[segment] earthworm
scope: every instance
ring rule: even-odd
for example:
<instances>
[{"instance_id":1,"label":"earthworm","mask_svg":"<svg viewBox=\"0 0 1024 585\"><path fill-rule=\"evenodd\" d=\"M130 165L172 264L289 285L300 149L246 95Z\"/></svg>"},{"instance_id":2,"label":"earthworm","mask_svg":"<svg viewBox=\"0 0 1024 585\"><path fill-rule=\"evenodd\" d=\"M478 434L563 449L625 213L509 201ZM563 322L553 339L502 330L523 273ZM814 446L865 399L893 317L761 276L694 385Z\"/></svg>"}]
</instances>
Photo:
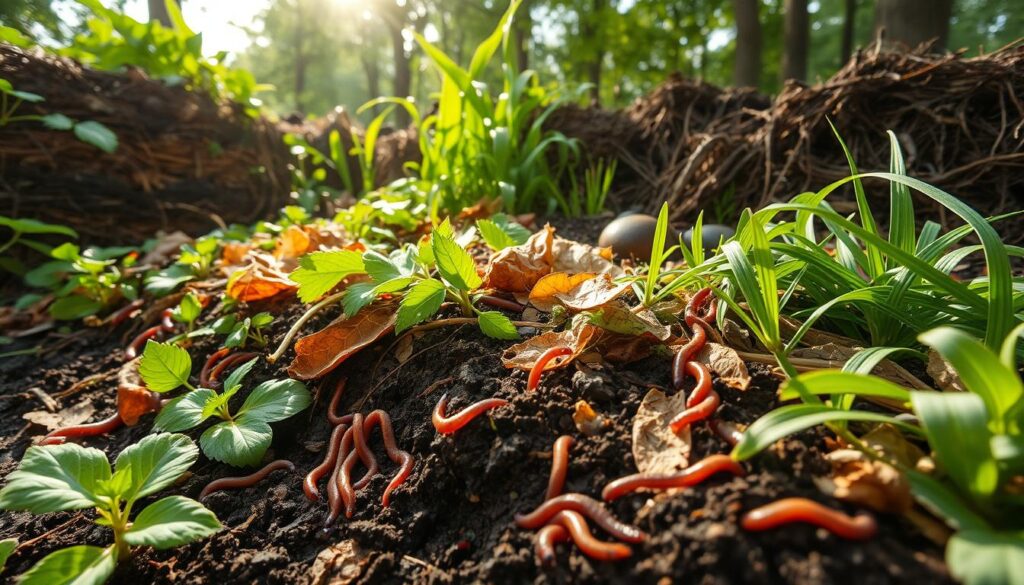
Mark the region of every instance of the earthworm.
<instances>
[{"instance_id":1,"label":"earthworm","mask_svg":"<svg viewBox=\"0 0 1024 585\"><path fill-rule=\"evenodd\" d=\"M136 299L124 307L107 316L107 322L111 327L116 328L129 318L144 305L143 299Z\"/></svg>"},{"instance_id":2,"label":"earthworm","mask_svg":"<svg viewBox=\"0 0 1024 585\"><path fill-rule=\"evenodd\" d=\"M734 423L716 418L711 418L708 421L710 427L718 436L730 444L734 446L740 442L743 437L743 433Z\"/></svg>"},{"instance_id":3,"label":"earthworm","mask_svg":"<svg viewBox=\"0 0 1024 585\"><path fill-rule=\"evenodd\" d=\"M366 467L368 471L353 487L356 491L366 486L375 474L379 473L379 467L374 455L367 445L364 420L361 414L357 414L353 416L352 429L353 427L353 441L356 454Z\"/></svg>"},{"instance_id":4,"label":"earthworm","mask_svg":"<svg viewBox=\"0 0 1024 585\"><path fill-rule=\"evenodd\" d=\"M303 485L303 489L305 494L309 500L314 502L319 501L320 497L317 485L318 481L327 473L332 471L336 466L343 436L347 431L347 425L341 424L334 428L328 443L328 452L323 462L308 473L305 478Z\"/></svg>"},{"instance_id":5,"label":"earthworm","mask_svg":"<svg viewBox=\"0 0 1024 585\"><path fill-rule=\"evenodd\" d=\"M346 436L351 436L351 439L345 439L346 444L350 441L351 449L343 449L344 455L339 457L337 475L337 486L345 511L346 518L350 518L354 512L355 498L355 490L351 481L351 471L356 461L360 456L359 438L363 437L363 426L364 420L362 414L354 413L352 428L346 432ZM337 517L332 509L332 517Z\"/></svg>"},{"instance_id":6,"label":"earthworm","mask_svg":"<svg viewBox=\"0 0 1024 585\"><path fill-rule=\"evenodd\" d=\"M693 329L693 335L689 341L678 350L673 360L672 369L672 378L674 388L681 389L685 382L686 372L686 367L691 361L692 357L702 349L706 343L706 333L703 328L699 327Z\"/></svg>"},{"instance_id":7,"label":"earthworm","mask_svg":"<svg viewBox=\"0 0 1024 585\"><path fill-rule=\"evenodd\" d=\"M171 332L175 330L175 325L173 319L173 308L168 308L163 311L161 315L161 326L165 332Z\"/></svg>"},{"instance_id":8,"label":"earthworm","mask_svg":"<svg viewBox=\"0 0 1024 585\"><path fill-rule=\"evenodd\" d=\"M685 410L677 415L669 424L673 432L678 433L687 426L696 422L709 418L715 413L721 402L719 395L712 390L703 401Z\"/></svg>"},{"instance_id":9,"label":"earthworm","mask_svg":"<svg viewBox=\"0 0 1024 585\"><path fill-rule=\"evenodd\" d=\"M88 437L112 432L125 424L119 414L115 412L115 414L106 419L92 423L66 427L54 430L45 436L39 445L49 445L62 444L71 438Z\"/></svg>"},{"instance_id":10,"label":"earthworm","mask_svg":"<svg viewBox=\"0 0 1024 585\"><path fill-rule=\"evenodd\" d=\"M281 469L286 469L289 471L294 471L295 467L293 463L287 460L279 459L268 464L254 473L247 476L237 477L222 478L212 481L203 488L199 495L200 500L215 492L227 489L233 489L249 487L262 480L272 472Z\"/></svg>"},{"instance_id":11,"label":"earthworm","mask_svg":"<svg viewBox=\"0 0 1024 585\"><path fill-rule=\"evenodd\" d=\"M344 461L352 448L353 429L349 428L344 432L335 466L329 478L327 486L328 512L324 525L324 530L329 530L339 516L341 511L342 499L340 488L340 474Z\"/></svg>"},{"instance_id":12,"label":"earthworm","mask_svg":"<svg viewBox=\"0 0 1024 585\"><path fill-rule=\"evenodd\" d=\"M330 424L336 425L343 424L352 424L353 414L341 416L337 414L338 405L340 404L340 400L347 382L347 377L341 377L336 384L335 389L328 406L327 413L327 418Z\"/></svg>"},{"instance_id":13,"label":"earthworm","mask_svg":"<svg viewBox=\"0 0 1024 585\"><path fill-rule=\"evenodd\" d=\"M642 488L663 490L671 488L686 487L697 485L716 473L723 472L728 472L738 476L744 475L744 470L740 464L727 455L718 454L710 456L690 466L678 473L665 475L640 473L622 477L611 482L602 490L602 498L606 501L612 501Z\"/></svg>"},{"instance_id":14,"label":"earthworm","mask_svg":"<svg viewBox=\"0 0 1024 585\"><path fill-rule=\"evenodd\" d=\"M637 528L624 523L615 518L600 502L582 494L572 493L555 497L544 502L529 514L516 514L515 521L519 527L527 529L537 529L547 523L559 512L563 510L570 510L581 513L593 520L611 535L621 540L634 543L643 541L648 536Z\"/></svg>"},{"instance_id":15,"label":"earthworm","mask_svg":"<svg viewBox=\"0 0 1024 585\"><path fill-rule=\"evenodd\" d=\"M864 540L872 538L877 533L877 524L873 516L865 512L853 517L806 498L791 497L778 500L750 511L743 516L741 524L744 529L750 531L763 531L794 522L806 522L823 528L840 537L855 540Z\"/></svg>"},{"instance_id":16,"label":"earthworm","mask_svg":"<svg viewBox=\"0 0 1024 585\"><path fill-rule=\"evenodd\" d=\"M507 405L508 401L496 398L485 399L475 403L450 416L446 416L445 412L448 401L448 395L444 394L436 405L432 415L432 421L435 428L441 434L452 434L465 426L476 417L488 410Z\"/></svg>"},{"instance_id":17,"label":"earthworm","mask_svg":"<svg viewBox=\"0 0 1024 585\"><path fill-rule=\"evenodd\" d=\"M221 360L210 372L208 376L208 382L211 386L215 386L219 385L218 377L228 369L241 362L247 361L258 356L255 352L242 352L229 355Z\"/></svg>"},{"instance_id":18,"label":"earthworm","mask_svg":"<svg viewBox=\"0 0 1024 585\"><path fill-rule=\"evenodd\" d=\"M138 356L143 346L148 340L153 338L162 331L162 325L156 325L143 331L133 339L125 351L125 355L126 359L131 360Z\"/></svg>"},{"instance_id":19,"label":"earthworm","mask_svg":"<svg viewBox=\"0 0 1024 585\"><path fill-rule=\"evenodd\" d=\"M548 566L554 563L556 554L555 547L557 543L566 541L570 539L569 531L560 524L548 524L543 527L536 533L535 542L535 553L540 564Z\"/></svg>"},{"instance_id":20,"label":"earthworm","mask_svg":"<svg viewBox=\"0 0 1024 585\"><path fill-rule=\"evenodd\" d=\"M493 307L521 313L525 310L525 307L513 301L490 295L481 295L477 300L482 303Z\"/></svg>"},{"instance_id":21,"label":"earthworm","mask_svg":"<svg viewBox=\"0 0 1024 585\"><path fill-rule=\"evenodd\" d=\"M552 467L545 499L549 500L561 494L565 483L568 467L569 455L569 451L573 443L573 437L566 435L562 435L554 442L552 461Z\"/></svg>"},{"instance_id":22,"label":"earthworm","mask_svg":"<svg viewBox=\"0 0 1024 585\"><path fill-rule=\"evenodd\" d=\"M558 357L572 354L573 350L568 347L555 347L547 350L540 356L529 373L527 388L528 392L536 389L539 384L542 374L547 364L554 359Z\"/></svg>"},{"instance_id":23,"label":"earthworm","mask_svg":"<svg viewBox=\"0 0 1024 585\"><path fill-rule=\"evenodd\" d=\"M379 424L385 448L389 458L395 463L400 465L399 470L391 480L385 490L382 497L382 504L385 508L389 506L391 493L404 482L410 476L414 466L414 458L408 452L398 449L395 441L392 424L389 416L384 410L375 410L365 417L364 428L367 437L371 434L375 426Z\"/></svg>"},{"instance_id":24,"label":"earthworm","mask_svg":"<svg viewBox=\"0 0 1024 585\"><path fill-rule=\"evenodd\" d=\"M214 352L206 359L199 376L199 383L200 387L206 387L210 384L209 377L210 372L214 365L232 351L231 348L224 347Z\"/></svg>"},{"instance_id":25,"label":"earthworm","mask_svg":"<svg viewBox=\"0 0 1024 585\"><path fill-rule=\"evenodd\" d=\"M611 561L624 559L632 556L632 551L628 546L618 543L612 543L601 541L594 537L589 528L583 515L575 511L563 510L552 517L547 526L560 525L567 529L577 547L589 557L596 560Z\"/></svg>"}]
</instances>

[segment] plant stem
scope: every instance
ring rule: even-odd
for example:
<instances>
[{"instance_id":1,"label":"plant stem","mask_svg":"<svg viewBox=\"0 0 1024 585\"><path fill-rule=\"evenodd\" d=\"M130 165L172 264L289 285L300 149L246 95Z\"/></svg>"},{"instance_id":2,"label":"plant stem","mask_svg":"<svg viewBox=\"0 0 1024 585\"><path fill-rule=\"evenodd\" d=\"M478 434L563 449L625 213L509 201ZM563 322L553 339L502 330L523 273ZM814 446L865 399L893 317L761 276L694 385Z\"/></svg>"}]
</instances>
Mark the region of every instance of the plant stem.
<instances>
[{"instance_id":1,"label":"plant stem","mask_svg":"<svg viewBox=\"0 0 1024 585\"><path fill-rule=\"evenodd\" d=\"M311 307L293 324L276 350L267 358L267 362L272 364L282 357L290 346L294 338L305 324L307 322L320 311L330 304L342 298L346 291L342 291L326 297Z\"/></svg>"}]
</instances>

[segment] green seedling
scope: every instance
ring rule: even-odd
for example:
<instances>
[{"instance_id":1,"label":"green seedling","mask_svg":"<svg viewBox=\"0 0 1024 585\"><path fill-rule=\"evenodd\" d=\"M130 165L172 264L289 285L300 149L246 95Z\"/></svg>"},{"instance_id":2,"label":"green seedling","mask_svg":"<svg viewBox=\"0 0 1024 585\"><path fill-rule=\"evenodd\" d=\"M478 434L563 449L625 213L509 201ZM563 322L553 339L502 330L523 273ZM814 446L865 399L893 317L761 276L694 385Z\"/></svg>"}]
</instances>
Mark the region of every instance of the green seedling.
<instances>
[{"instance_id":1,"label":"green seedling","mask_svg":"<svg viewBox=\"0 0 1024 585\"><path fill-rule=\"evenodd\" d=\"M57 235L77 239L78 235L74 230L65 226L51 224L29 219L16 219L0 215L0 227L10 229L10 235L0 246L0 268L19 275L24 275L27 271L26 267L18 260L12 256L3 255L16 244L30 248L47 256L51 255L52 247L45 243L29 236Z\"/></svg>"},{"instance_id":2,"label":"green seedling","mask_svg":"<svg viewBox=\"0 0 1024 585\"><path fill-rule=\"evenodd\" d=\"M94 315L125 299L133 299L138 297L138 279L127 274L126 270L134 264L136 247L88 248L82 250L75 244L65 243L50 251L51 260L26 273L24 281L31 286L50 290L56 299L49 307L50 315L59 320L72 320Z\"/></svg>"},{"instance_id":3,"label":"green seedling","mask_svg":"<svg viewBox=\"0 0 1024 585\"><path fill-rule=\"evenodd\" d=\"M209 536L220 530L221 526L215 515L198 502L184 496L168 496L149 504L131 520L132 510L137 502L169 486L180 478L197 459L199 451L188 437L178 434L154 434L125 449L115 460L113 472L104 451L72 444L29 448L16 470L7 477L7 484L0 492L0 509L22 510L37 514L93 508L97 514L96 523L112 530L114 543L106 547L82 545L61 549L45 557L18 579L22 585L50 585L54 583L103 583L112 575L118 562L128 559L132 547L149 546L160 549L177 547Z\"/></svg>"},{"instance_id":4,"label":"green seedling","mask_svg":"<svg viewBox=\"0 0 1024 585\"><path fill-rule=\"evenodd\" d=\"M239 320L233 313L216 319L209 329L204 329L203 333L213 333L225 336L224 347L240 349L251 343L259 347L265 347L267 343L267 334L266 329L274 322L274 317L269 312L260 312L255 315Z\"/></svg>"},{"instance_id":5,"label":"green seedling","mask_svg":"<svg viewBox=\"0 0 1024 585\"><path fill-rule=\"evenodd\" d=\"M488 247L495 251L499 251L505 248L522 244L527 241L531 234L529 230L505 214L499 213L488 219L481 219L476 221L476 225L481 237Z\"/></svg>"},{"instance_id":6,"label":"green seedling","mask_svg":"<svg viewBox=\"0 0 1024 585\"><path fill-rule=\"evenodd\" d=\"M63 114L58 113L46 114L28 114L16 115L17 111L23 103L40 103L45 101L43 97L34 93L16 90L8 80L0 78L0 127L17 122L39 122L49 129L64 131L70 131L81 141L96 147L108 153L112 153L117 149L118 143L116 135L102 123L94 121L76 121Z\"/></svg>"},{"instance_id":7,"label":"green seedling","mask_svg":"<svg viewBox=\"0 0 1024 585\"><path fill-rule=\"evenodd\" d=\"M163 269L149 272L144 279L145 290L151 294L158 296L164 296L174 291L181 285L187 282L207 277L216 260L220 245L220 238L210 235L198 239L192 244L182 244L179 255L176 261Z\"/></svg>"}]
</instances>

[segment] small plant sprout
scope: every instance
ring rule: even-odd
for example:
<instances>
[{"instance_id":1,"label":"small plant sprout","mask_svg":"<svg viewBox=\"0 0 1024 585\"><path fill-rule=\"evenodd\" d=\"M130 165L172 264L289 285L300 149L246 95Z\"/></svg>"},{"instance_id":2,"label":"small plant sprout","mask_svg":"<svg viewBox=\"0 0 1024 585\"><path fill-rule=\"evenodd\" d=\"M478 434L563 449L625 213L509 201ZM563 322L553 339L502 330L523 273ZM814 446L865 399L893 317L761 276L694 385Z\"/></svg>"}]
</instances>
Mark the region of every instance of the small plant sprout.
<instances>
[{"instance_id":1,"label":"small plant sprout","mask_svg":"<svg viewBox=\"0 0 1024 585\"><path fill-rule=\"evenodd\" d=\"M178 305L171 314L172 318L176 321L185 325L185 329L186 333L192 332L195 328L195 324L202 311L203 306L197 294L189 291L181 300Z\"/></svg>"},{"instance_id":2,"label":"small plant sprout","mask_svg":"<svg viewBox=\"0 0 1024 585\"><path fill-rule=\"evenodd\" d=\"M304 384L295 380L269 380L258 385L237 410L232 411L228 401L241 390L243 380L258 360L253 359L234 370L225 381L221 392L205 388L194 388L186 380L191 369L191 360L184 350L177 347L150 341L140 363L140 373L149 388L162 393L184 386L192 391L167 403L156 418L154 425L155 431L180 432L195 428L212 416L222 421L205 430L199 439L202 450L209 458L237 466L250 466L259 463L271 443L273 432L269 423L285 419L307 408L312 400Z\"/></svg>"},{"instance_id":3,"label":"small plant sprout","mask_svg":"<svg viewBox=\"0 0 1024 585\"><path fill-rule=\"evenodd\" d=\"M112 469L103 451L74 444L29 447L17 469L8 476L7 484L0 492L0 508L42 514L60 511L94 508L98 517L94 522L113 531L113 544L106 547L79 545L59 550L45 557L18 580L24 585L50 585L54 583L103 583L111 576L118 562L126 560L134 546L150 546L160 549L177 547L209 536L220 530L221 526L214 513L195 500L182 496L168 496L149 504L131 520L133 506L141 499L156 493L178 480L198 458L198 448L185 435L160 433L148 436L120 453Z\"/></svg>"},{"instance_id":4,"label":"small plant sprout","mask_svg":"<svg viewBox=\"0 0 1024 585\"><path fill-rule=\"evenodd\" d=\"M258 347L266 347L267 337L266 329L274 322L274 318L269 312L261 312L255 315L239 320L235 314L228 314L214 321L209 329L204 329L202 333L213 333L225 336L224 347L235 349L243 349L250 343Z\"/></svg>"},{"instance_id":5,"label":"small plant sprout","mask_svg":"<svg viewBox=\"0 0 1024 585\"><path fill-rule=\"evenodd\" d=\"M523 244L531 234L529 230L505 214L499 213L488 219L481 219L476 221L476 226L484 243L494 251L499 251L505 248Z\"/></svg>"}]
</instances>

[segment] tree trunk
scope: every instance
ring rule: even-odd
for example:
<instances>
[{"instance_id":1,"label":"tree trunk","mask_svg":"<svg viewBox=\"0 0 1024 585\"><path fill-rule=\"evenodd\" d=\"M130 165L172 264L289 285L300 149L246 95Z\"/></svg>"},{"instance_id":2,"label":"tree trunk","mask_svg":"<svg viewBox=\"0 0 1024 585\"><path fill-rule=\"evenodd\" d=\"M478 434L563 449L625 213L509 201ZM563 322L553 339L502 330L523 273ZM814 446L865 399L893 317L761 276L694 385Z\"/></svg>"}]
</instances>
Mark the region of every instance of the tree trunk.
<instances>
[{"instance_id":1,"label":"tree trunk","mask_svg":"<svg viewBox=\"0 0 1024 585\"><path fill-rule=\"evenodd\" d=\"M592 0L592 9L589 15L580 15L581 25L581 33L584 38L590 40L594 49L594 54L586 67L588 82L592 85L591 92L592 103L599 106L603 64L605 50L599 36L601 32L600 26L603 18L603 10L606 0Z\"/></svg>"},{"instance_id":2,"label":"tree trunk","mask_svg":"<svg viewBox=\"0 0 1024 585\"><path fill-rule=\"evenodd\" d=\"M532 39L533 22L530 11L531 6L529 1L524 1L517 13L515 17L515 45L519 70L521 72L529 68L529 52Z\"/></svg>"},{"instance_id":3,"label":"tree trunk","mask_svg":"<svg viewBox=\"0 0 1024 585\"><path fill-rule=\"evenodd\" d=\"M844 66L850 59L852 54L855 35L855 26L858 0L845 0L845 9L841 41L840 67Z\"/></svg>"},{"instance_id":4,"label":"tree trunk","mask_svg":"<svg viewBox=\"0 0 1024 585\"><path fill-rule=\"evenodd\" d=\"M173 26L164 0L148 0L148 9L150 21L158 21L164 26L169 28ZM180 0L175 0L176 3L180 6Z\"/></svg>"},{"instance_id":5,"label":"tree trunk","mask_svg":"<svg viewBox=\"0 0 1024 585\"><path fill-rule=\"evenodd\" d=\"M784 0L784 45L782 69L783 80L794 79L801 81L806 80L807 74L808 49L810 36L808 6L807 0Z\"/></svg>"},{"instance_id":6,"label":"tree trunk","mask_svg":"<svg viewBox=\"0 0 1024 585\"><path fill-rule=\"evenodd\" d=\"M393 96L404 98L410 96L411 82L410 57L405 52L405 43L401 27L389 26L391 35L393 54L394 77L393 82ZM399 126L404 126L410 123L410 118L404 108L395 109L396 121Z\"/></svg>"},{"instance_id":7,"label":"tree trunk","mask_svg":"<svg viewBox=\"0 0 1024 585\"><path fill-rule=\"evenodd\" d=\"M932 47L934 51L941 52L946 49L948 39L953 0L875 0L875 34L882 37L886 45L905 45L911 47L936 39Z\"/></svg>"},{"instance_id":8,"label":"tree trunk","mask_svg":"<svg viewBox=\"0 0 1024 585\"><path fill-rule=\"evenodd\" d=\"M760 82L762 39L761 26L759 18L759 0L733 0L736 24L736 49L734 73L734 85L741 87L758 87Z\"/></svg>"}]
</instances>

